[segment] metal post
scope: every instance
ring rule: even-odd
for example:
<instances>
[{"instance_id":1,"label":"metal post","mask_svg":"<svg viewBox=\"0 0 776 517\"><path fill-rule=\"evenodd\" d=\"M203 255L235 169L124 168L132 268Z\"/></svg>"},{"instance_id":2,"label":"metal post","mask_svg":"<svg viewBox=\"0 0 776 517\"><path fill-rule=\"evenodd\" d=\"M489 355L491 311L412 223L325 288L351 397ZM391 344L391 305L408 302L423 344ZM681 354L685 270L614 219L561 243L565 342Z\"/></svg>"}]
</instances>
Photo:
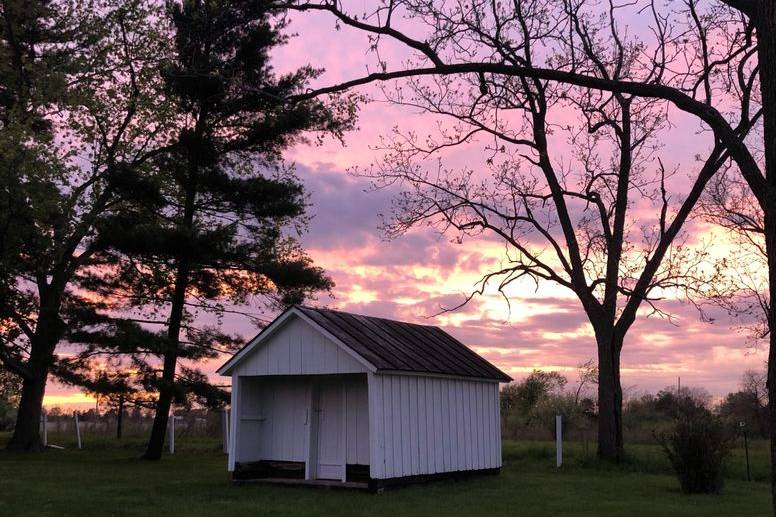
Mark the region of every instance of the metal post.
<instances>
[{"instance_id":1,"label":"metal post","mask_svg":"<svg viewBox=\"0 0 776 517\"><path fill-rule=\"evenodd\" d=\"M556 443L556 467L559 468L562 466L563 457L562 456L562 416L557 414L555 419Z\"/></svg>"},{"instance_id":2,"label":"metal post","mask_svg":"<svg viewBox=\"0 0 776 517\"><path fill-rule=\"evenodd\" d=\"M171 414L169 420L169 448L170 454L175 454L175 416Z\"/></svg>"},{"instance_id":3,"label":"metal post","mask_svg":"<svg viewBox=\"0 0 776 517\"><path fill-rule=\"evenodd\" d=\"M222 430L223 452L228 454L230 428L229 430L229 410L223 408L222 413Z\"/></svg>"},{"instance_id":4,"label":"metal post","mask_svg":"<svg viewBox=\"0 0 776 517\"><path fill-rule=\"evenodd\" d=\"M82 444L81 439L78 412L74 410L73 414L75 430L77 444L77 448L80 449L82 448Z\"/></svg>"}]
</instances>

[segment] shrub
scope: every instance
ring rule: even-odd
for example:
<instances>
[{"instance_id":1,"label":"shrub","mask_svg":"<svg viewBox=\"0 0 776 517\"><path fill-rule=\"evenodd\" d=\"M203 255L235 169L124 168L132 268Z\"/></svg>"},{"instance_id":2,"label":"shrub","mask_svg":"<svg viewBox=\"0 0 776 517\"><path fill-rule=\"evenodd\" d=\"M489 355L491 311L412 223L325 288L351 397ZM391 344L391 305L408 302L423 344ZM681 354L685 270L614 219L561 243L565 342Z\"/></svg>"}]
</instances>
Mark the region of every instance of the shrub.
<instances>
[{"instance_id":1,"label":"shrub","mask_svg":"<svg viewBox=\"0 0 776 517\"><path fill-rule=\"evenodd\" d=\"M722 421L707 411L696 411L678 416L673 430L656 436L678 476L682 491L686 493L720 493L723 487L723 467L731 447L731 440Z\"/></svg>"},{"instance_id":2,"label":"shrub","mask_svg":"<svg viewBox=\"0 0 776 517\"><path fill-rule=\"evenodd\" d=\"M549 395L537 403L532 413L532 419L543 426L547 431L547 436L554 437L555 431L555 415L563 415L563 433L568 440L574 432L578 434L592 428L594 421L590 415L590 404L588 400L578 401L573 394Z\"/></svg>"}]
</instances>

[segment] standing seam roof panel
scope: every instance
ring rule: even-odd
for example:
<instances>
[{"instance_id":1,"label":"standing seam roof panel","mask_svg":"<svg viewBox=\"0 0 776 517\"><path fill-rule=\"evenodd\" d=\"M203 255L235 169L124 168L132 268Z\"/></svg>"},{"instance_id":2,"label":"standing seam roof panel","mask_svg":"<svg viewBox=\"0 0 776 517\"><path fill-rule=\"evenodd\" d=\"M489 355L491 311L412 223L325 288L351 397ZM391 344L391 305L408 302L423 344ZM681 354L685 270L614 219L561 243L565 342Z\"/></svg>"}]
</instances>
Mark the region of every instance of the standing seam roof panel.
<instances>
[{"instance_id":1,"label":"standing seam roof panel","mask_svg":"<svg viewBox=\"0 0 776 517\"><path fill-rule=\"evenodd\" d=\"M307 308L300 308L303 313L336 337L357 353L361 355L378 369L390 368L392 364L384 359L382 356L374 352L360 343L338 326L329 321L330 320L318 311L314 310L304 310Z\"/></svg>"},{"instance_id":2,"label":"standing seam roof panel","mask_svg":"<svg viewBox=\"0 0 776 517\"><path fill-rule=\"evenodd\" d=\"M374 325L378 326L385 335L389 335L391 340L397 343L405 353L413 358L415 362L430 370L438 369L438 364L428 355L428 350L424 350L423 346L419 346L411 340L405 339L398 339L401 333L398 329L392 328L393 324L390 320L383 320L375 318L370 323ZM362 318L366 320L370 318Z\"/></svg>"},{"instance_id":3,"label":"standing seam roof panel","mask_svg":"<svg viewBox=\"0 0 776 517\"><path fill-rule=\"evenodd\" d=\"M489 374L494 373L488 369L483 369L478 363L479 361L472 361L472 358L466 356L459 346L455 346L448 341L437 335L444 332L434 332L439 329L431 327L420 327L411 330L421 335L421 338L442 348L449 357L454 358L456 363L463 364L465 368L476 374Z\"/></svg>"},{"instance_id":4,"label":"standing seam roof panel","mask_svg":"<svg viewBox=\"0 0 776 517\"><path fill-rule=\"evenodd\" d=\"M448 334L438 328L430 327L419 329L421 333L425 334L426 338L443 346L458 358L462 362L476 371L481 374L489 374L494 373L494 369L478 355L472 351L467 347L456 346L456 341Z\"/></svg>"},{"instance_id":5,"label":"standing seam roof panel","mask_svg":"<svg viewBox=\"0 0 776 517\"><path fill-rule=\"evenodd\" d=\"M377 335L382 343L389 343L395 348L403 349L401 348L406 346L401 340L397 339L393 333L389 329L385 328L385 322L375 318L371 318L355 315L354 317L363 325L367 327ZM417 353L417 351L412 351L417 358L417 360L423 367L431 369L435 367L434 363L426 355Z\"/></svg>"},{"instance_id":6,"label":"standing seam roof panel","mask_svg":"<svg viewBox=\"0 0 776 517\"><path fill-rule=\"evenodd\" d=\"M468 361L469 364L476 365L478 370L482 373L491 374L502 375L503 373L471 349L467 347L454 346L457 342L452 336L440 329L435 327L427 327L425 330L429 332L434 338L446 342L451 349L455 350L456 353L462 356L464 361Z\"/></svg>"},{"instance_id":7,"label":"standing seam roof panel","mask_svg":"<svg viewBox=\"0 0 776 517\"><path fill-rule=\"evenodd\" d=\"M434 327L420 327L413 330L420 334L422 338L436 344L444 349L451 357L455 357L456 361L463 364L478 375L491 375L497 372L495 369L488 368L483 365L484 360L467 348L456 345L457 341L442 330Z\"/></svg>"},{"instance_id":8,"label":"standing seam roof panel","mask_svg":"<svg viewBox=\"0 0 776 517\"><path fill-rule=\"evenodd\" d=\"M327 311L322 316L338 327L341 331L345 333L360 346L369 348L373 353L381 355L382 359L389 365L388 368L392 368L403 369L407 368L412 369L419 365L413 365L413 358L408 356L399 349L394 349L384 346L375 346L377 343L360 328L347 320L343 313L339 313L334 311ZM386 355L394 356L392 361Z\"/></svg>"},{"instance_id":9,"label":"standing seam roof panel","mask_svg":"<svg viewBox=\"0 0 776 517\"><path fill-rule=\"evenodd\" d=\"M456 365L454 368L464 368L476 373L482 373L475 365L470 363L465 355L461 354L460 346L451 346L449 341L437 339L434 331L439 330L434 327L422 326L415 326L407 329L419 335L422 341L427 341L442 350L446 357L450 358Z\"/></svg>"},{"instance_id":10,"label":"standing seam roof panel","mask_svg":"<svg viewBox=\"0 0 776 517\"><path fill-rule=\"evenodd\" d=\"M434 356L437 361L435 368L436 373L466 372L469 376L478 373L473 369L464 363L454 364L457 362L451 362L453 354L450 350L441 350ZM421 344L425 344L423 339L419 340L417 334L413 332L412 325L397 324L391 321L389 324L397 334L408 336L408 341L420 342ZM429 343L425 345L428 348Z\"/></svg>"},{"instance_id":11,"label":"standing seam roof panel","mask_svg":"<svg viewBox=\"0 0 776 517\"><path fill-rule=\"evenodd\" d=\"M443 374L496 380L507 382L512 379L475 352L438 327L406 323L382 318L378 318L325 309L298 307L303 313L373 364L379 370L389 370Z\"/></svg>"}]
</instances>

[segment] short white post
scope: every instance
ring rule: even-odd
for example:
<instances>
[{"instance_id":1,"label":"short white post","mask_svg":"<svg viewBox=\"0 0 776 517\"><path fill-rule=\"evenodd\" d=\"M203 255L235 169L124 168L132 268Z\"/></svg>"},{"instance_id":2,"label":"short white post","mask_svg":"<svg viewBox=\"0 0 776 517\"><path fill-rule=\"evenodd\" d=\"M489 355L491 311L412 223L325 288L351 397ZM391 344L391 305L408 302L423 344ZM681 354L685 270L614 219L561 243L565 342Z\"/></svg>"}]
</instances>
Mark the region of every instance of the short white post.
<instances>
[{"instance_id":1,"label":"short white post","mask_svg":"<svg viewBox=\"0 0 776 517\"><path fill-rule=\"evenodd\" d=\"M48 446L48 442L47 438L48 430L47 413L43 410L42 417L42 444L45 448L46 447Z\"/></svg>"},{"instance_id":2,"label":"short white post","mask_svg":"<svg viewBox=\"0 0 776 517\"><path fill-rule=\"evenodd\" d=\"M77 411L74 411L73 414L75 430L77 446L78 449L82 449L79 420Z\"/></svg>"},{"instance_id":3,"label":"short white post","mask_svg":"<svg viewBox=\"0 0 776 517\"><path fill-rule=\"evenodd\" d=\"M562 459L562 415L556 415L555 419L556 441L556 467L559 468L562 466L563 457Z\"/></svg>"},{"instance_id":4,"label":"short white post","mask_svg":"<svg viewBox=\"0 0 776 517\"><path fill-rule=\"evenodd\" d=\"M228 453L230 428L229 430L229 410L223 408L222 413L222 427L223 449L223 453Z\"/></svg>"},{"instance_id":5,"label":"short white post","mask_svg":"<svg viewBox=\"0 0 776 517\"><path fill-rule=\"evenodd\" d=\"M170 454L175 454L175 418L174 414L171 414L169 420L169 448Z\"/></svg>"}]
</instances>

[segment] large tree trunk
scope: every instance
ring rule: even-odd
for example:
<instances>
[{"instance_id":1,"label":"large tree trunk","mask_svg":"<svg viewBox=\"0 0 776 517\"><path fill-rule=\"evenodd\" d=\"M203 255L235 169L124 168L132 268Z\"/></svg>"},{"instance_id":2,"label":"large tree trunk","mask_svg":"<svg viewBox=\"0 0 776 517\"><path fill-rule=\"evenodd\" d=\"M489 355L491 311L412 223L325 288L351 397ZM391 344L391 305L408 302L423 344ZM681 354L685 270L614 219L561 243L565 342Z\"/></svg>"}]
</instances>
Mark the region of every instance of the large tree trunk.
<instances>
[{"instance_id":1,"label":"large tree trunk","mask_svg":"<svg viewBox=\"0 0 776 517\"><path fill-rule=\"evenodd\" d=\"M767 373L768 408L769 423L768 428L770 441L771 477L772 507L775 516L776 514L776 210L766 210L764 221L766 247L768 259L769 275L769 297L768 324L770 332L769 337L769 349Z\"/></svg>"},{"instance_id":2,"label":"large tree trunk","mask_svg":"<svg viewBox=\"0 0 776 517\"><path fill-rule=\"evenodd\" d=\"M776 70L773 65L776 61L776 3L771 0L760 0L752 16L756 27L758 50L759 70L763 109L765 173L768 191L765 197L764 216L765 244L768 257L769 277L769 301L768 322L770 333L769 339L768 374L769 419L770 423L772 506L776 516Z\"/></svg>"},{"instance_id":3,"label":"large tree trunk","mask_svg":"<svg viewBox=\"0 0 776 517\"><path fill-rule=\"evenodd\" d=\"M117 419L116 438L121 440L122 436L123 415L124 411L124 395L120 393L119 397L119 401L117 411Z\"/></svg>"},{"instance_id":4,"label":"large tree trunk","mask_svg":"<svg viewBox=\"0 0 776 517\"><path fill-rule=\"evenodd\" d=\"M175 391L175 379L178 357L180 350L180 333L184 315L187 290L192 266L190 257L184 253L177 257L177 266L174 289L171 305L167 336L167 347L164 357L162 378L151 435L143 459L156 460L161 458L169 415ZM186 192L183 216L181 223L181 228L193 235L197 183L198 163L196 158L198 149L194 148L189 150L189 172L187 181L184 185ZM204 118L199 118L197 135L201 137ZM203 111L200 117L205 117Z\"/></svg>"},{"instance_id":5,"label":"large tree trunk","mask_svg":"<svg viewBox=\"0 0 776 517\"><path fill-rule=\"evenodd\" d=\"M153 460L157 460L161 458L168 422L168 418L173 396L173 387L176 364L169 352L165 356L162 380L163 385L159 388L159 396L156 404L154 421L146 450L143 456L144 459Z\"/></svg>"},{"instance_id":6,"label":"large tree trunk","mask_svg":"<svg viewBox=\"0 0 776 517\"><path fill-rule=\"evenodd\" d=\"M23 380L22 392L14 431L11 439L7 445L7 449L12 450L38 452L43 449L40 433L40 425L42 410L42 406L48 371L44 370L32 378Z\"/></svg>"},{"instance_id":7,"label":"large tree trunk","mask_svg":"<svg viewBox=\"0 0 776 517\"><path fill-rule=\"evenodd\" d=\"M176 272L175 287L171 303L171 308L167 336L167 348L164 355L162 376L152 429L146 451L143 458L150 460L157 460L161 458L170 411L175 391L175 380L178 356L180 351L180 332L184 314L186 294L188 286L191 265L188 257L179 257L178 268ZM195 191L189 188L185 210L183 226L190 231L193 223Z\"/></svg>"},{"instance_id":8,"label":"large tree trunk","mask_svg":"<svg viewBox=\"0 0 776 517\"><path fill-rule=\"evenodd\" d=\"M171 405L173 400L175 388L175 378L180 342L180 332L184 309L186 289L188 284L189 268L188 262L185 258L179 266L176 276L176 284L171 307L170 319L167 338L168 344L164 357L162 377L153 425L146 451L143 458L150 460L157 460L161 458Z\"/></svg>"},{"instance_id":9,"label":"large tree trunk","mask_svg":"<svg viewBox=\"0 0 776 517\"><path fill-rule=\"evenodd\" d=\"M30 357L25 365L29 375L23 379L22 393L13 435L6 447L10 450L39 451L43 449L39 429L43 403L48 375L54 360L54 354L56 346L64 330L64 325L59 316L60 297L51 298L51 293L41 293L42 302L35 334L31 340L30 347Z\"/></svg>"},{"instance_id":10,"label":"large tree trunk","mask_svg":"<svg viewBox=\"0 0 776 517\"><path fill-rule=\"evenodd\" d=\"M616 338L613 329L596 332L598 352L599 381L598 390L598 446L597 453L600 458L617 462L622 460L624 452L624 446L622 428L622 390L620 376L620 355L622 341Z\"/></svg>"}]
</instances>

